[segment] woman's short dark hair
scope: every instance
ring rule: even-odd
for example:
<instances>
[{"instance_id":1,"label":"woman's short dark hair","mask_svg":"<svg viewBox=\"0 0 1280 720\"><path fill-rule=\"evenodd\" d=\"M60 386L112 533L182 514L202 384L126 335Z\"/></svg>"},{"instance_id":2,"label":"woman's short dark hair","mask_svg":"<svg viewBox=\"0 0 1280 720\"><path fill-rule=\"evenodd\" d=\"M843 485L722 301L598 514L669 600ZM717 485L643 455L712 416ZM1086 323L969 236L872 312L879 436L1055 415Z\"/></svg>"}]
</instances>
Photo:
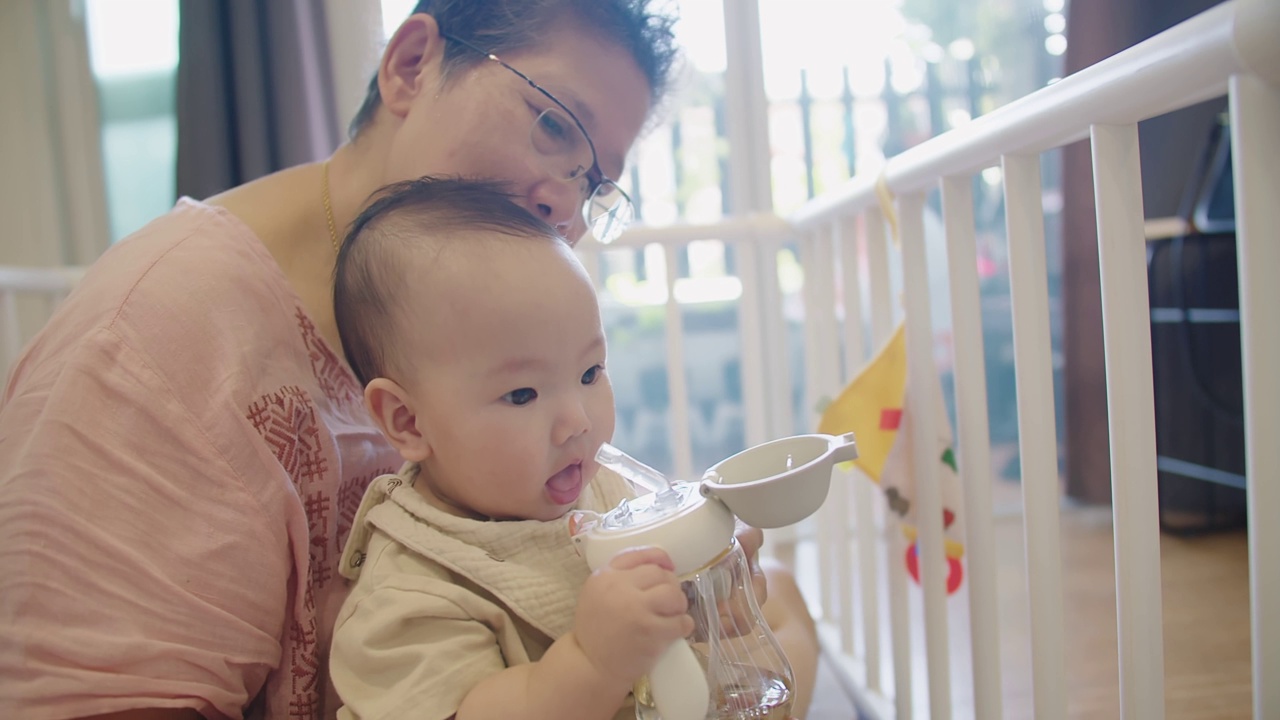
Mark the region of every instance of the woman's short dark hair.
<instances>
[{"instance_id":1,"label":"woman's short dark hair","mask_svg":"<svg viewBox=\"0 0 1280 720\"><path fill-rule=\"evenodd\" d=\"M439 252L444 241L483 242L476 234L533 242L532 238L565 242L556 229L514 202L498 182L424 177L388 185L375 193L371 202L353 222L339 251L335 269L334 312L342 348L352 370L363 386L376 377L385 377L397 358L388 357L387 348L400 345L396 314L412 280L407 262L412 252Z\"/></svg>"},{"instance_id":2,"label":"woman's short dark hair","mask_svg":"<svg viewBox=\"0 0 1280 720\"><path fill-rule=\"evenodd\" d=\"M501 54L535 46L555 24L570 18L629 52L648 81L651 91L651 100L655 105L665 95L677 52L672 29L675 17L651 9L652 0L419 0L412 13L432 14L441 30L487 51ZM349 136L354 139L372 120L381 100L376 72L369 84L366 97L349 126ZM455 43L445 43L444 72L446 78L458 70L482 62L485 58Z\"/></svg>"}]
</instances>

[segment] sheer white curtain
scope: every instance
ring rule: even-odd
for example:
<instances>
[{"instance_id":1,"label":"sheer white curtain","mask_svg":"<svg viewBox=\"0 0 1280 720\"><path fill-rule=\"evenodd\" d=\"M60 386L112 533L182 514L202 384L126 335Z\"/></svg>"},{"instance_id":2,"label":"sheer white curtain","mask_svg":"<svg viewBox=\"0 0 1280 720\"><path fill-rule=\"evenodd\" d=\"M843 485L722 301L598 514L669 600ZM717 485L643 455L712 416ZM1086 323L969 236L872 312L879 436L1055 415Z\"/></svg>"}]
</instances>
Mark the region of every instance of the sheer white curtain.
<instances>
[{"instance_id":1,"label":"sheer white curtain","mask_svg":"<svg viewBox=\"0 0 1280 720\"><path fill-rule=\"evenodd\" d=\"M0 235L0 266L47 267L88 264L106 249L109 237L101 158L96 91L90 71L83 17L73 13L75 3L40 0L5 0L0 3L0 216L5 219ZM43 297L2 294L3 315L0 319L0 358L8 358L37 331L49 313L49 301Z\"/></svg>"},{"instance_id":2,"label":"sheer white curtain","mask_svg":"<svg viewBox=\"0 0 1280 720\"><path fill-rule=\"evenodd\" d=\"M72 13L79 4L41 0L6 0L0 4L0 159L0 215L6 222L0 241L0 264L46 266L90 263L109 243L103 178L96 92L90 69L83 16Z\"/></svg>"}]
</instances>

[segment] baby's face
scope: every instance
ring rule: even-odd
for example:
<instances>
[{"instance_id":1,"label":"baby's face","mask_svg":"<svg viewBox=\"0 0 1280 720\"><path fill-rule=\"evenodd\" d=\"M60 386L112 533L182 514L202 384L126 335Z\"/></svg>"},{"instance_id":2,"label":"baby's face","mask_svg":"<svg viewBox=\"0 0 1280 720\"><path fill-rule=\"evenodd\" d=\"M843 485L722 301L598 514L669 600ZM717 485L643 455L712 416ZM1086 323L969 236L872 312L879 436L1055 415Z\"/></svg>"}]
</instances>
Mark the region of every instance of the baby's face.
<instances>
[{"instance_id":1,"label":"baby's face","mask_svg":"<svg viewBox=\"0 0 1280 720\"><path fill-rule=\"evenodd\" d=\"M501 519L555 519L573 507L598 467L593 457L602 443L611 439L614 427L613 392L605 369L606 347L595 291L582 267L564 243L533 239L496 244L484 250L452 252L409 297L404 312L426 319L414 335L410 393L431 452L423 462L420 480L441 504L462 514ZM413 303L419 298L430 305L415 313Z\"/></svg>"}]
</instances>

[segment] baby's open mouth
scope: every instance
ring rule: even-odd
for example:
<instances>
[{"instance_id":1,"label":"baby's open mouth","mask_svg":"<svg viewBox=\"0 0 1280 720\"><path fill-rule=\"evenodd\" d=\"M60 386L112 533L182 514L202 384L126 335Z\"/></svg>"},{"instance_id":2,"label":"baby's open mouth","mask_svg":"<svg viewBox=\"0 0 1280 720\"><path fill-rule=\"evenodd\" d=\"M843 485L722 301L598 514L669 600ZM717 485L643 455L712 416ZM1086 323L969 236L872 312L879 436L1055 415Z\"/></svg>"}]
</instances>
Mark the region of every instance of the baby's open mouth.
<instances>
[{"instance_id":1,"label":"baby's open mouth","mask_svg":"<svg viewBox=\"0 0 1280 720\"><path fill-rule=\"evenodd\" d=\"M546 484L547 492L552 501L558 505L571 505L576 502L582 490L583 484L582 467L580 462L568 466L551 477Z\"/></svg>"}]
</instances>

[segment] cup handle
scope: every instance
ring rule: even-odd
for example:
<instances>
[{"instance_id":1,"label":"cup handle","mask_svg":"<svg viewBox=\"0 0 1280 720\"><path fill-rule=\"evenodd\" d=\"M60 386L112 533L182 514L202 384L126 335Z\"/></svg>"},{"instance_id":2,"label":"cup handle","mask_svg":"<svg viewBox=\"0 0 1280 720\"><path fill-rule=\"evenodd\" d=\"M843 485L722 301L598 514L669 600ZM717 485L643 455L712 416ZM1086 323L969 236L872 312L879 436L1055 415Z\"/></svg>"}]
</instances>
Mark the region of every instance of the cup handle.
<instances>
[{"instance_id":1,"label":"cup handle","mask_svg":"<svg viewBox=\"0 0 1280 720\"><path fill-rule=\"evenodd\" d=\"M852 432L837 436L832 437L829 443L829 452L831 456L833 464L841 462L852 461L858 457L858 453L855 441L854 434Z\"/></svg>"},{"instance_id":2,"label":"cup handle","mask_svg":"<svg viewBox=\"0 0 1280 720\"><path fill-rule=\"evenodd\" d=\"M649 675L650 690L656 707L663 720L701 720L707 716L710 700L710 691L705 672L687 641L682 639L674 642L659 657Z\"/></svg>"}]
</instances>

